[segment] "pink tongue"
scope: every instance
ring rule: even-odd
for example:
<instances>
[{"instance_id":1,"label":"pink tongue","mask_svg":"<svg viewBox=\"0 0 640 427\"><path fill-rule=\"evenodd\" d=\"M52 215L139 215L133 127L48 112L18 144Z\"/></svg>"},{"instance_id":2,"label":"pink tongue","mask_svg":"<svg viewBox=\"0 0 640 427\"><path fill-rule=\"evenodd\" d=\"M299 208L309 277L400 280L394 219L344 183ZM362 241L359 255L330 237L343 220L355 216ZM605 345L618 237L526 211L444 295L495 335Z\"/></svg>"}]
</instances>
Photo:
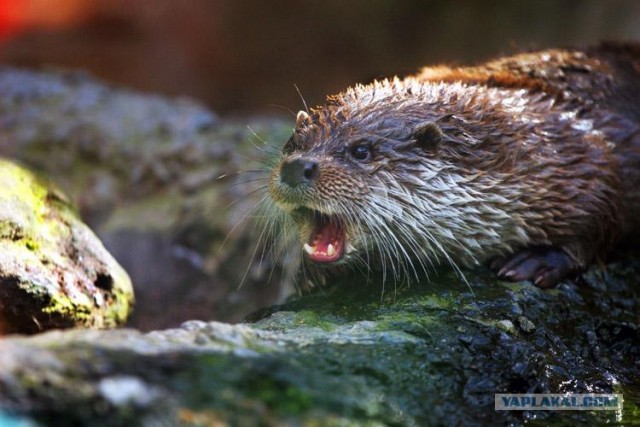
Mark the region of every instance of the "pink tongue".
<instances>
[{"instance_id":1,"label":"pink tongue","mask_svg":"<svg viewBox=\"0 0 640 427\"><path fill-rule=\"evenodd\" d=\"M314 232L311 246L316 250L312 253L308 253L309 258L313 261L318 262L330 262L338 260L342 257L344 234L343 230L336 224L329 222L324 222L319 224ZM330 249L329 244L334 247Z\"/></svg>"}]
</instances>

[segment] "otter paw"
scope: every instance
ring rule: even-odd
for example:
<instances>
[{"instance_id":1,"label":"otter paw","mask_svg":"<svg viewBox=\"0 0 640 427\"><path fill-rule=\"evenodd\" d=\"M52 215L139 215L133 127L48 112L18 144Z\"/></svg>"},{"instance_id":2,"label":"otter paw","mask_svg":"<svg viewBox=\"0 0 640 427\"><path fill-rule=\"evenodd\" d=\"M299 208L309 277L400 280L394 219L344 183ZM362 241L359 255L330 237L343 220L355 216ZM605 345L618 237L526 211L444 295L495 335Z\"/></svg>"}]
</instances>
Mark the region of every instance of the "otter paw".
<instances>
[{"instance_id":1,"label":"otter paw","mask_svg":"<svg viewBox=\"0 0 640 427\"><path fill-rule=\"evenodd\" d=\"M533 282L537 286L541 288L548 288L554 286L562 280L577 273L580 269L578 265L563 251L559 249L547 247L527 249L513 255L512 257L494 261L491 266L497 273L499 278L511 281L519 281L528 280Z\"/></svg>"}]
</instances>

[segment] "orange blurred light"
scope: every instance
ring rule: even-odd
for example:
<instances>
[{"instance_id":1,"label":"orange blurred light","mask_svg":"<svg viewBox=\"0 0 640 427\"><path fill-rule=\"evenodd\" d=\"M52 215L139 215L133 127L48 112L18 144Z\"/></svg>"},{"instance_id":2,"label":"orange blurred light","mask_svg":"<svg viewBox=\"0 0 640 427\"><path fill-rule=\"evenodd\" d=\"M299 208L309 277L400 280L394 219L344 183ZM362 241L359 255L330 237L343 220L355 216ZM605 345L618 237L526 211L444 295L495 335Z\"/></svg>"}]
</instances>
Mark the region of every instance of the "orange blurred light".
<instances>
[{"instance_id":1,"label":"orange blurred light","mask_svg":"<svg viewBox=\"0 0 640 427\"><path fill-rule=\"evenodd\" d=\"M3 41L17 33L21 30L24 24L24 19L28 10L28 0L5 0L0 3L0 41Z\"/></svg>"},{"instance_id":2,"label":"orange blurred light","mask_svg":"<svg viewBox=\"0 0 640 427\"><path fill-rule=\"evenodd\" d=\"M9 38L26 29L35 28L52 28L68 26L84 20L97 5L95 1L79 0L0 0L0 42Z\"/></svg>"}]
</instances>

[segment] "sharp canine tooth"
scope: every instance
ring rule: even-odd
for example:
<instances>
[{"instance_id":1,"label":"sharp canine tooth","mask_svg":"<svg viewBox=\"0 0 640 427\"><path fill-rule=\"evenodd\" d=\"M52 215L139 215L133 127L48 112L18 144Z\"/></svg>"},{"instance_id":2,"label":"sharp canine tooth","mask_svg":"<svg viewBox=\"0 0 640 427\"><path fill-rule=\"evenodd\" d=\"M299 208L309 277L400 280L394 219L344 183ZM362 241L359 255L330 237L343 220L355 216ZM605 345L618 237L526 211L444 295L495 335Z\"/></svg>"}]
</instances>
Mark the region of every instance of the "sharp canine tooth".
<instances>
[{"instance_id":1,"label":"sharp canine tooth","mask_svg":"<svg viewBox=\"0 0 640 427\"><path fill-rule=\"evenodd\" d=\"M327 250L327 255L330 256L331 256L335 255L336 251L335 248L333 244L329 244Z\"/></svg>"},{"instance_id":2,"label":"sharp canine tooth","mask_svg":"<svg viewBox=\"0 0 640 427\"><path fill-rule=\"evenodd\" d=\"M313 255L315 252L315 248L306 243L304 243L303 248L309 255Z\"/></svg>"}]
</instances>

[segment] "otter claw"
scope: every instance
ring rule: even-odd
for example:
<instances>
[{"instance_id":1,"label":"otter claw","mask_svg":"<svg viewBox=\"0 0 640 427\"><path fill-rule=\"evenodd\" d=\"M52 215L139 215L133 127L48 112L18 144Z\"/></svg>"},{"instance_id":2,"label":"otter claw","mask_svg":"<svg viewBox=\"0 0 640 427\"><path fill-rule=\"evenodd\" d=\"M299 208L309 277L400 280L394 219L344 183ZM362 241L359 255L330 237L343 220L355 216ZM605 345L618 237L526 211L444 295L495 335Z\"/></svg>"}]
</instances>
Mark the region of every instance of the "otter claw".
<instances>
[{"instance_id":1,"label":"otter claw","mask_svg":"<svg viewBox=\"0 0 640 427\"><path fill-rule=\"evenodd\" d=\"M577 273L580 269L578 265L562 250L548 247L541 247L524 250L507 259L494 260L490 265L494 270L498 270L498 277L511 281L519 281L528 280L533 282L537 286L541 288L546 288L554 286L562 280Z\"/></svg>"}]
</instances>

